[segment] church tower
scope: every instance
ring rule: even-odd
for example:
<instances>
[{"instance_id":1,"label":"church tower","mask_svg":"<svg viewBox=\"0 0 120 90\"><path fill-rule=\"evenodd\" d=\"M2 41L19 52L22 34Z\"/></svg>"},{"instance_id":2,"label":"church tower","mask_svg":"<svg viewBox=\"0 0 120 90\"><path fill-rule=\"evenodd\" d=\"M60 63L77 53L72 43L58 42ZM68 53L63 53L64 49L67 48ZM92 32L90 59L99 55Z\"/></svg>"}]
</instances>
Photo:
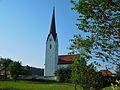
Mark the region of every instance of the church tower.
<instances>
[{"instance_id":1,"label":"church tower","mask_svg":"<svg viewBox=\"0 0 120 90\"><path fill-rule=\"evenodd\" d=\"M46 48L45 63L45 71L44 76L55 76L55 71L57 70L58 56L58 40L56 31L55 20L55 12L53 8L53 12L51 24L50 31L47 38L46 43Z\"/></svg>"}]
</instances>

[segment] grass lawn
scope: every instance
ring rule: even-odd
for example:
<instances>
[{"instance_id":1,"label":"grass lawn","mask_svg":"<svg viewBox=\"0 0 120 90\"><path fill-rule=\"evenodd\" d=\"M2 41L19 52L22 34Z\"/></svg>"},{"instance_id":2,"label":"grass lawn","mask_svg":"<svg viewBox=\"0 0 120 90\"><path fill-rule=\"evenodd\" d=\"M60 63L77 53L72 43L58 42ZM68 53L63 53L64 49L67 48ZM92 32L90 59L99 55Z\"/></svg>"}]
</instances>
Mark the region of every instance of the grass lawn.
<instances>
[{"instance_id":1,"label":"grass lawn","mask_svg":"<svg viewBox=\"0 0 120 90\"><path fill-rule=\"evenodd\" d=\"M33 81L35 82L29 81L0 81L0 90L74 90L74 88L73 84L61 83L53 83L51 82L52 83L48 82L50 83L44 82L37 82ZM110 87L106 87L108 88L102 89L105 90L114 90ZM81 90L80 86L78 90ZM120 88L119 88L115 90L120 90Z\"/></svg>"},{"instance_id":2,"label":"grass lawn","mask_svg":"<svg viewBox=\"0 0 120 90\"><path fill-rule=\"evenodd\" d=\"M15 81L17 82L13 81L0 81L0 90L74 90L73 87L73 85L72 84L58 83L51 83L39 82L25 81Z\"/></svg>"}]
</instances>

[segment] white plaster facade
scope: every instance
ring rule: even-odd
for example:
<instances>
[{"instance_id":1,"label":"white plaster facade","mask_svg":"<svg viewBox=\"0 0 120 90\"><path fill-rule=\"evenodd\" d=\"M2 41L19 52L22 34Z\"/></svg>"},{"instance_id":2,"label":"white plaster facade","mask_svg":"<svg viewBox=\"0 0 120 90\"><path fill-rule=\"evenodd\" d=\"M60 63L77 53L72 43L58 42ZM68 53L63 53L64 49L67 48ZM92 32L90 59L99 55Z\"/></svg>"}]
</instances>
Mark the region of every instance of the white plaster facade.
<instances>
[{"instance_id":1,"label":"white plaster facade","mask_svg":"<svg viewBox=\"0 0 120 90\"><path fill-rule=\"evenodd\" d=\"M59 64L61 65L57 65L57 69L64 68L62 67L66 68L71 64Z\"/></svg>"},{"instance_id":2,"label":"white plaster facade","mask_svg":"<svg viewBox=\"0 0 120 90\"><path fill-rule=\"evenodd\" d=\"M50 34L50 35L46 42L46 50L45 63L45 76L55 76L55 74L54 74L57 69L58 57L58 41L57 36L55 41L52 34Z\"/></svg>"}]
</instances>

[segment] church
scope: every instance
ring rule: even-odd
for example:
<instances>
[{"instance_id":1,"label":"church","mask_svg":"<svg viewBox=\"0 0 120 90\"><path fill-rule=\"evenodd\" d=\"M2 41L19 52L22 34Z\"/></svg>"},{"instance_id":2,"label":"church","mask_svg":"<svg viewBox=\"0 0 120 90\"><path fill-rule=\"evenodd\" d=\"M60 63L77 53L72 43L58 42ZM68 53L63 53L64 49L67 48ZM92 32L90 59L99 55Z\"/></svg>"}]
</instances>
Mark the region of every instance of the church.
<instances>
[{"instance_id":1,"label":"church","mask_svg":"<svg viewBox=\"0 0 120 90\"><path fill-rule=\"evenodd\" d=\"M51 22L50 31L47 37L46 43L46 47L45 60L45 67L44 76L55 76L55 74L56 70L61 68L63 67L67 68L66 67L74 62L73 61L74 56L77 56L75 55L58 55L58 45L59 47L57 32L56 32L55 17L55 12L53 8L52 22L51 20Z\"/></svg>"}]
</instances>

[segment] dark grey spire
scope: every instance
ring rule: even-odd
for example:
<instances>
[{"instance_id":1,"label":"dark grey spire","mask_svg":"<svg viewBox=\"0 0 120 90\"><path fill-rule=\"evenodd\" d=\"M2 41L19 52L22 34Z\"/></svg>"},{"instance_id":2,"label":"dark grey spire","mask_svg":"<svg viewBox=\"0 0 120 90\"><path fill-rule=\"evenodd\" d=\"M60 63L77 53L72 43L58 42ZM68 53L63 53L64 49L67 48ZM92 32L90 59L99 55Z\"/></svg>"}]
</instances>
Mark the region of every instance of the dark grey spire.
<instances>
[{"instance_id":1,"label":"dark grey spire","mask_svg":"<svg viewBox=\"0 0 120 90\"><path fill-rule=\"evenodd\" d=\"M56 31L55 18L55 8L53 8L53 12L51 24L50 31L49 35L50 34L52 34L55 41L56 39L57 34Z\"/></svg>"}]
</instances>

